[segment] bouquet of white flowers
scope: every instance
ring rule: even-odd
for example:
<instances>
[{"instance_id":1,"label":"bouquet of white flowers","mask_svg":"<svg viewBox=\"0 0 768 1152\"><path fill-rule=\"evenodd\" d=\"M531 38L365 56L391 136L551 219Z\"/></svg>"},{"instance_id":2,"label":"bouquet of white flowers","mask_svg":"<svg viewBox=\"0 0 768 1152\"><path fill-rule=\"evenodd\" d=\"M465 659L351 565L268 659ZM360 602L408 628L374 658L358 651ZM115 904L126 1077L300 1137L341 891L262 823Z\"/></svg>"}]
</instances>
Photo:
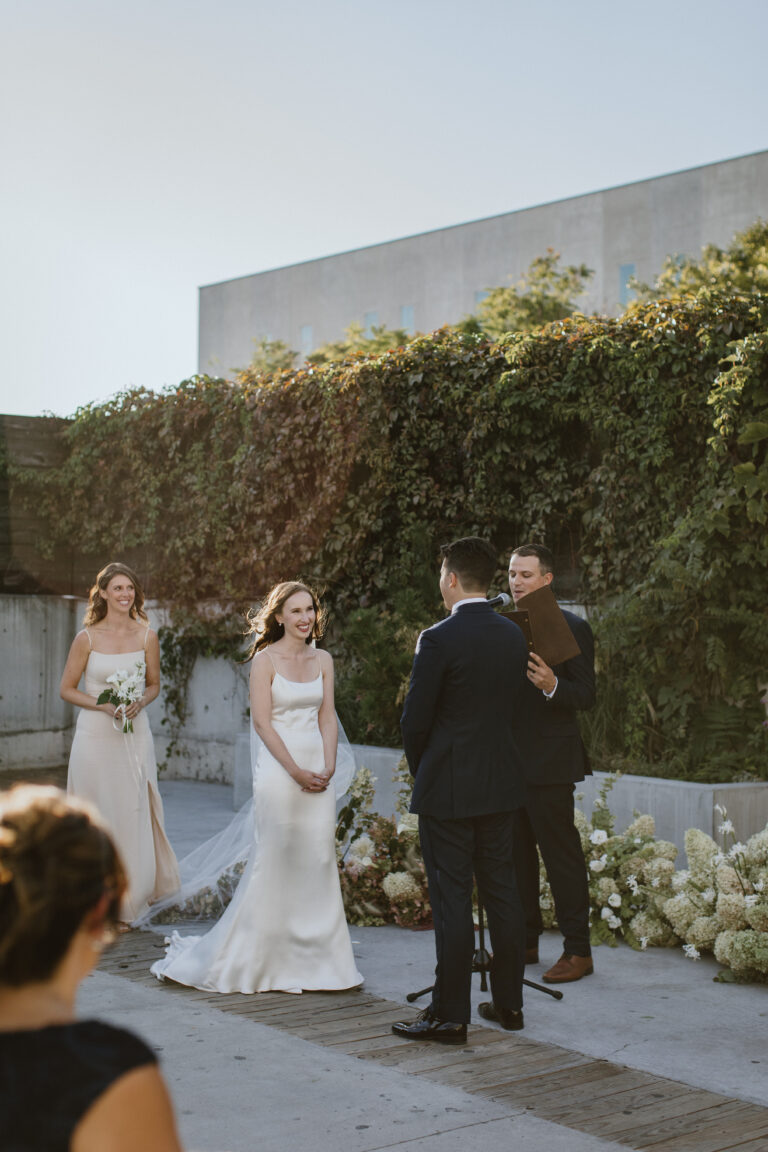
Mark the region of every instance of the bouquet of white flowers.
<instances>
[{"instance_id":1,"label":"bouquet of white flowers","mask_svg":"<svg viewBox=\"0 0 768 1152\"><path fill-rule=\"evenodd\" d=\"M107 681L112 687L103 691L98 697L97 704L111 703L116 706L115 718L120 722L115 727L120 729L124 734L133 733L133 722L126 717L126 711L129 706L142 698L145 687L145 674L146 666L144 660L140 660L131 671L124 669L119 669L111 676L107 677Z\"/></svg>"}]
</instances>

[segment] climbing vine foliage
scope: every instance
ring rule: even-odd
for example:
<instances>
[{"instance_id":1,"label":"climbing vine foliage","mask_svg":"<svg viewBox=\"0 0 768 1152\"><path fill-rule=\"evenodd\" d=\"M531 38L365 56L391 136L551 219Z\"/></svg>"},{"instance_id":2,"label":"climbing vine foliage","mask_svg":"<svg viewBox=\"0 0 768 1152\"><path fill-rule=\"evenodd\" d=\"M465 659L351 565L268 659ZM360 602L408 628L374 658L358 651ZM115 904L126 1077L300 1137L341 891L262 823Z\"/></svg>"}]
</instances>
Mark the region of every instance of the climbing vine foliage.
<instances>
[{"instance_id":1,"label":"climbing vine foliage","mask_svg":"<svg viewBox=\"0 0 768 1152\"><path fill-rule=\"evenodd\" d=\"M768 678L768 531L768 299L758 294L724 295L705 288L695 295L639 303L619 319L571 317L491 344L480 334L442 330L385 353L274 375L244 372L234 382L198 377L160 394L137 390L80 410L65 430L65 463L42 474L15 470L15 492L45 518L49 545L63 542L105 557L142 555L149 594L208 621L254 602L273 581L300 575L323 588L335 619L329 643L338 655L342 716L357 739L397 743L397 702L418 629L439 616L435 559L439 543L462 534L486 534L499 548L498 588L502 588L509 548L531 538L547 541L558 556L560 591L588 603L598 640L600 691L588 734L595 765L709 780L765 774L766 739L760 695Z\"/></svg>"}]
</instances>

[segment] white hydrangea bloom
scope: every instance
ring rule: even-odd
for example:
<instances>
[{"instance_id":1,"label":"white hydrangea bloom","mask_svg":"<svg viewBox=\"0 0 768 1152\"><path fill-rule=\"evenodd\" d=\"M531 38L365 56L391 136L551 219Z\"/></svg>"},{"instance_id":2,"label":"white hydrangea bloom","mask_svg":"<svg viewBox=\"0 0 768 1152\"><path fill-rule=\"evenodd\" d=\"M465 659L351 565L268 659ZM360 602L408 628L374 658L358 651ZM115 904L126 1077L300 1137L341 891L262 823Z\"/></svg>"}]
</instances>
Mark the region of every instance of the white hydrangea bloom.
<instances>
[{"instance_id":1,"label":"white hydrangea bloom","mask_svg":"<svg viewBox=\"0 0 768 1152\"><path fill-rule=\"evenodd\" d=\"M595 829L590 835L589 839L592 844L596 845L600 845L606 842L608 838L608 835L606 831L602 829Z\"/></svg>"},{"instance_id":2,"label":"white hydrangea bloom","mask_svg":"<svg viewBox=\"0 0 768 1152\"><path fill-rule=\"evenodd\" d=\"M382 888L389 899L395 903L419 897L421 893L418 885L410 873L406 872L391 872L385 876L382 882Z\"/></svg>"}]
</instances>

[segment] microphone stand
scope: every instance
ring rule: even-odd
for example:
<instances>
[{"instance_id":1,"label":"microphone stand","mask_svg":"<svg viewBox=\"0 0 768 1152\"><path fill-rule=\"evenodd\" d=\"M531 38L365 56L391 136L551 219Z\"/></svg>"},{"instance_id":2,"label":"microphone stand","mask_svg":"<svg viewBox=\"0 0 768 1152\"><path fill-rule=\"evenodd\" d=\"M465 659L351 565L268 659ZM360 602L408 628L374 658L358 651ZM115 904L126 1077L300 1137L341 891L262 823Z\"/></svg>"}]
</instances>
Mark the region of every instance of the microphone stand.
<instances>
[{"instance_id":1,"label":"microphone stand","mask_svg":"<svg viewBox=\"0 0 768 1152\"><path fill-rule=\"evenodd\" d=\"M487 974L490 970L492 957L485 947L485 934L484 911L482 903L478 899L478 947L473 954L472 973L480 973L480 990L484 992L488 991ZM563 992L524 978L522 984L544 993L557 1000L563 1000ZM433 990L434 984L417 992L407 994L406 999L408 1003L412 1003Z\"/></svg>"}]
</instances>

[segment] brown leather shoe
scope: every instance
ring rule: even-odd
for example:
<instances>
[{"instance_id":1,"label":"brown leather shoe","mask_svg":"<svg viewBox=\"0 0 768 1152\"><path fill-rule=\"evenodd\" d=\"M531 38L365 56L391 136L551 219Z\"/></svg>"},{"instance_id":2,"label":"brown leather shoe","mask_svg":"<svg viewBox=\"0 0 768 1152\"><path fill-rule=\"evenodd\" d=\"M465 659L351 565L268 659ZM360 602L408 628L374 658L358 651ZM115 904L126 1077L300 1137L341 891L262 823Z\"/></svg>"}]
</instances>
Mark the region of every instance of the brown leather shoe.
<instances>
[{"instance_id":1,"label":"brown leather shoe","mask_svg":"<svg viewBox=\"0 0 768 1152\"><path fill-rule=\"evenodd\" d=\"M591 956L584 957L568 954L564 952L553 967L543 974L542 979L548 983L560 983L577 981L583 977L593 974L594 969Z\"/></svg>"},{"instance_id":2,"label":"brown leather shoe","mask_svg":"<svg viewBox=\"0 0 768 1152\"><path fill-rule=\"evenodd\" d=\"M525 951L525 964L528 965L539 964L539 954L537 945L532 947L527 947Z\"/></svg>"}]
</instances>

